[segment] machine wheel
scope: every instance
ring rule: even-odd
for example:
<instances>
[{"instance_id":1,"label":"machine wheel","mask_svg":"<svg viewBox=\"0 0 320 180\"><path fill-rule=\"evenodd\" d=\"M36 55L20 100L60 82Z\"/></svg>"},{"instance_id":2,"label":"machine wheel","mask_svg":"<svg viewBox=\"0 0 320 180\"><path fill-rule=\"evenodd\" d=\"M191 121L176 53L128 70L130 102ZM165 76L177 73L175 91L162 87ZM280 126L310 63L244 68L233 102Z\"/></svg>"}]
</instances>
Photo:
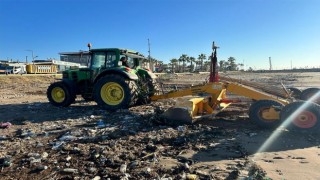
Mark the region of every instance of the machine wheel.
<instances>
[{"instance_id":1,"label":"machine wheel","mask_svg":"<svg viewBox=\"0 0 320 180\"><path fill-rule=\"evenodd\" d=\"M137 83L139 86L139 97L137 103L137 105L147 104L151 102L150 97L156 94L159 94L159 85L156 80L149 77L145 78L140 78L138 82Z\"/></svg>"},{"instance_id":2,"label":"machine wheel","mask_svg":"<svg viewBox=\"0 0 320 180\"><path fill-rule=\"evenodd\" d=\"M127 108L135 104L138 98L138 94L137 87L134 81L128 81L121 77L116 75L109 75L100 79L94 86L93 94L95 100L99 106L106 110L110 110L111 111L119 109Z\"/></svg>"},{"instance_id":3,"label":"machine wheel","mask_svg":"<svg viewBox=\"0 0 320 180\"><path fill-rule=\"evenodd\" d=\"M313 102L319 105L320 103L320 89L318 88L310 88L303 90L300 96L300 99L305 101L309 101L311 100L309 99L314 98L310 101L312 102ZM316 97L312 98L314 97L312 96L316 95Z\"/></svg>"},{"instance_id":4,"label":"machine wheel","mask_svg":"<svg viewBox=\"0 0 320 180\"><path fill-rule=\"evenodd\" d=\"M320 106L312 102L302 101L299 101L288 104L282 110L280 115L282 121L286 121L289 120L290 122L288 129L299 130L318 130L318 129L320 125Z\"/></svg>"},{"instance_id":5,"label":"machine wheel","mask_svg":"<svg viewBox=\"0 0 320 180\"><path fill-rule=\"evenodd\" d=\"M62 82L55 82L50 85L47 90L47 97L50 103L55 106L60 107L66 107L73 103L75 101L76 95L72 89L66 83Z\"/></svg>"},{"instance_id":6,"label":"machine wheel","mask_svg":"<svg viewBox=\"0 0 320 180\"><path fill-rule=\"evenodd\" d=\"M295 99L299 99L302 91L300 89L293 87L289 88L286 88L291 91L292 91L292 92L291 96L295 98Z\"/></svg>"},{"instance_id":7,"label":"machine wheel","mask_svg":"<svg viewBox=\"0 0 320 180\"><path fill-rule=\"evenodd\" d=\"M281 122L280 119L279 114L273 109L276 108L278 109L283 107L283 104L280 103L276 101L270 100L258 100L252 104L249 110L249 116L250 120L251 120L259 126L263 128L274 128L279 126ZM270 107L275 107L273 108Z\"/></svg>"},{"instance_id":8,"label":"machine wheel","mask_svg":"<svg viewBox=\"0 0 320 180\"><path fill-rule=\"evenodd\" d=\"M157 79L148 78L147 80L148 82L149 96L158 95L160 92L160 87L159 83L155 80Z\"/></svg>"}]
</instances>

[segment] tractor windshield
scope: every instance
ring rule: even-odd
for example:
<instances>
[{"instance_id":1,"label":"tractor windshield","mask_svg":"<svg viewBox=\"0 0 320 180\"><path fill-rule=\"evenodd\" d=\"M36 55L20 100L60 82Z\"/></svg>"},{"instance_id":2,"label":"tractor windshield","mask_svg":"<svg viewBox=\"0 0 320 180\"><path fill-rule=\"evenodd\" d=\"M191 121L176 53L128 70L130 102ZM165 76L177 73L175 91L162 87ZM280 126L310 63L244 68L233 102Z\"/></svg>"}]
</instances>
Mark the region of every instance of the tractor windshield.
<instances>
[{"instance_id":1,"label":"tractor windshield","mask_svg":"<svg viewBox=\"0 0 320 180\"><path fill-rule=\"evenodd\" d=\"M121 60L121 57L126 57L128 66L132 69L134 69L139 66L140 62L141 61L145 58L144 57L132 54L121 54L120 57Z\"/></svg>"},{"instance_id":2,"label":"tractor windshield","mask_svg":"<svg viewBox=\"0 0 320 180\"><path fill-rule=\"evenodd\" d=\"M93 55L92 64L92 68L101 68L105 67L105 60L106 56L104 52L97 52Z\"/></svg>"},{"instance_id":3,"label":"tractor windshield","mask_svg":"<svg viewBox=\"0 0 320 180\"><path fill-rule=\"evenodd\" d=\"M136 65L135 64L134 58L130 57L131 56L122 55L121 54L120 59L123 57L127 57L126 58L127 61L125 63L120 61L119 64L120 62L122 66L126 66L133 69L133 67L134 69Z\"/></svg>"}]
</instances>

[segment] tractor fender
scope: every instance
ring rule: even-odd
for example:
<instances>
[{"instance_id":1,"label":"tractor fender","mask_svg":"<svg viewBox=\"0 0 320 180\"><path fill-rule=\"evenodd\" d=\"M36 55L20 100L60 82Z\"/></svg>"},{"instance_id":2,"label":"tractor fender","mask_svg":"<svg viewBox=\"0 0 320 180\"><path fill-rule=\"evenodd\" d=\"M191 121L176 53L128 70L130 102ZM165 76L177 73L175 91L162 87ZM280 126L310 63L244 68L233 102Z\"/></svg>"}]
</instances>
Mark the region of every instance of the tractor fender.
<instances>
[{"instance_id":1,"label":"tractor fender","mask_svg":"<svg viewBox=\"0 0 320 180\"><path fill-rule=\"evenodd\" d=\"M149 71L147 71L148 74L151 79L156 79L157 77L155 74Z\"/></svg>"},{"instance_id":2,"label":"tractor fender","mask_svg":"<svg viewBox=\"0 0 320 180\"><path fill-rule=\"evenodd\" d=\"M117 74L125 78L126 79L134 80L138 80L138 76L135 74L124 71L117 69L113 69L111 70L107 70L101 73L94 79L94 83L97 82L100 78L105 76L106 75L113 74Z\"/></svg>"},{"instance_id":3,"label":"tractor fender","mask_svg":"<svg viewBox=\"0 0 320 180\"><path fill-rule=\"evenodd\" d=\"M155 74L150 71L146 69L143 68L138 70L139 74L146 76L148 78L152 79L156 79L157 77Z\"/></svg>"}]
</instances>

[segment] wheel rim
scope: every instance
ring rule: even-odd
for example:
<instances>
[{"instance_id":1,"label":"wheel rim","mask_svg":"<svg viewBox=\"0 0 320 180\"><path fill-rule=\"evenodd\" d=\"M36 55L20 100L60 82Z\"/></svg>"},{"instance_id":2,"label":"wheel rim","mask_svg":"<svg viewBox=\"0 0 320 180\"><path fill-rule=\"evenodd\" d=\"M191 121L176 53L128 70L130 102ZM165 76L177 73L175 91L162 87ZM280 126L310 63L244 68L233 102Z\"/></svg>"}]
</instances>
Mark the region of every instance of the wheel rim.
<instances>
[{"instance_id":1,"label":"wheel rim","mask_svg":"<svg viewBox=\"0 0 320 180\"><path fill-rule=\"evenodd\" d=\"M101 92L100 92L102 100L107 104L112 105L117 105L121 103L123 101L124 97L124 90L120 84L112 82L110 82L105 84L104 84L101 89Z\"/></svg>"},{"instance_id":2,"label":"wheel rim","mask_svg":"<svg viewBox=\"0 0 320 180\"><path fill-rule=\"evenodd\" d=\"M259 111L259 115L264 121L268 121L272 122L278 120L279 120L280 116L279 118L279 113L273 108L267 107L263 107L265 108L261 108Z\"/></svg>"},{"instance_id":3,"label":"wheel rim","mask_svg":"<svg viewBox=\"0 0 320 180\"><path fill-rule=\"evenodd\" d=\"M65 99L65 91L60 87L56 87L52 89L51 94L52 98L55 102L60 103L64 101Z\"/></svg>"},{"instance_id":4,"label":"wheel rim","mask_svg":"<svg viewBox=\"0 0 320 180\"><path fill-rule=\"evenodd\" d=\"M317 118L315 114L309 111L302 111L298 116L293 119L293 124L298 127L301 128L309 128L313 127L316 123L317 122Z\"/></svg>"}]
</instances>

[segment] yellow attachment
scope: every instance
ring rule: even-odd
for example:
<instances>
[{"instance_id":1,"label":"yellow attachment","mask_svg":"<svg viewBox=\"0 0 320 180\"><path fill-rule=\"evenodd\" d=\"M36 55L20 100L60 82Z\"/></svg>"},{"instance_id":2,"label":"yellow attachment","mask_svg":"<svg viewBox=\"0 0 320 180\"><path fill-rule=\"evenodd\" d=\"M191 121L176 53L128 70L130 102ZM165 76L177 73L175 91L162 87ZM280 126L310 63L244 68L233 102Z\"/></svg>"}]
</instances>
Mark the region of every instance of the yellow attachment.
<instances>
[{"instance_id":1,"label":"yellow attachment","mask_svg":"<svg viewBox=\"0 0 320 180\"><path fill-rule=\"evenodd\" d=\"M179 97L177 104L174 106L177 108L186 108L188 111L191 117L192 118L198 115L206 113L212 114L213 110L208 103L208 100L204 98L200 97L197 98L186 99L180 98Z\"/></svg>"},{"instance_id":2,"label":"yellow attachment","mask_svg":"<svg viewBox=\"0 0 320 180\"><path fill-rule=\"evenodd\" d=\"M289 103L289 102L283 99L277 98L277 97L257 90L250 87L239 84L234 83L230 83L226 85L227 87L227 91L235 94L250 98L256 100L261 100L265 99L272 100L276 101L284 105L290 104Z\"/></svg>"},{"instance_id":3,"label":"yellow attachment","mask_svg":"<svg viewBox=\"0 0 320 180\"><path fill-rule=\"evenodd\" d=\"M106 104L113 105L117 105L121 103L123 101L124 97L124 90L120 84L113 82L109 82L105 84L104 84L101 89L100 94L102 99Z\"/></svg>"},{"instance_id":4,"label":"yellow attachment","mask_svg":"<svg viewBox=\"0 0 320 180\"><path fill-rule=\"evenodd\" d=\"M269 108L264 108L260 109L259 113L260 113L262 118L265 120L269 120L271 121L278 120L280 119L280 115L279 111L276 111L275 108L271 107Z\"/></svg>"},{"instance_id":5,"label":"yellow attachment","mask_svg":"<svg viewBox=\"0 0 320 180\"><path fill-rule=\"evenodd\" d=\"M66 96L65 93L65 91L60 87L57 87L53 88L51 92L51 96L54 101L58 103L60 103L64 101Z\"/></svg>"},{"instance_id":6,"label":"yellow attachment","mask_svg":"<svg viewBox=\"0 0 320 180\"><path fill-rule=\"evenodd\" d=\"M218 98L218 97L223 89L225 89L224 84L225 83L221 83L217 82L219 83L211 83L204 85L194 86L188 89L181 90L173 92L170 92L166 94L162 95L155 95L151 97L152 102L153 101L161 99L165 99L179 97L186 96L190 95L197 96L200 94L205 94L212 95L214 100L215 99Z\"/></svg>"},{"instance_id":7,"label":"yellow attachment","mask_svg":"<svg viewBox=\"0 0 320 180\"><path fill-rule=\"evenodd\" d=\"M167 123L175 125L187 124L191 124L196 120L195 117L200 115L207 114L211 114L215 111L210 107L208 99L200 97L193 98L188 97L184 97L182 98L178 98L175 106L170 108L165 112L161 115L167 122Z\"/></svg>"}]
</instances>

